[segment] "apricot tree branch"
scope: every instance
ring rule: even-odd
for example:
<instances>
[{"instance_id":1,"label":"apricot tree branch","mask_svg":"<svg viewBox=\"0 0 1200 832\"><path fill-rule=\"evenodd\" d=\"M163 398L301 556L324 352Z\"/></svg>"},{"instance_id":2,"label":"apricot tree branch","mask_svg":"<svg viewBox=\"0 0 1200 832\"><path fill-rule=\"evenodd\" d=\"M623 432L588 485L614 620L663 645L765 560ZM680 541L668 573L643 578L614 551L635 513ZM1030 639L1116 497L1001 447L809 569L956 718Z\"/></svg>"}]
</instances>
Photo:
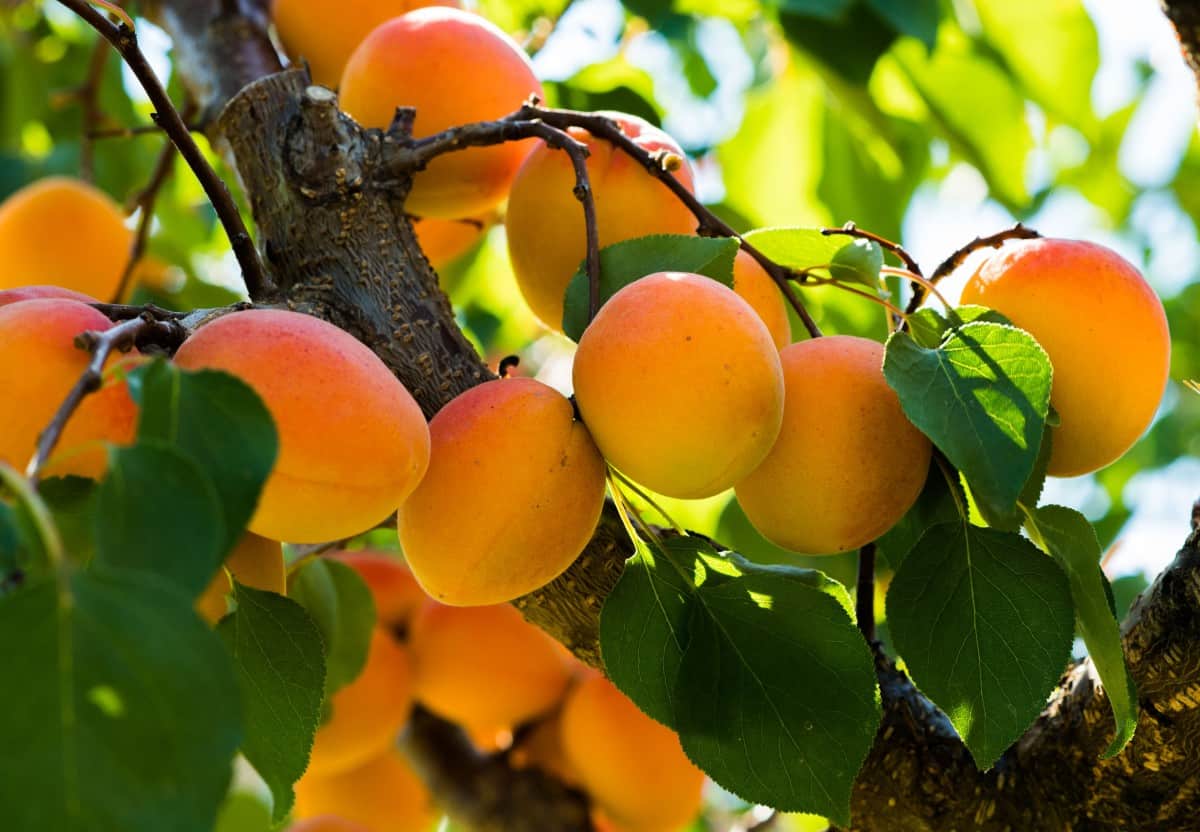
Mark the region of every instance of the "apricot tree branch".
<instances>
[{"instance_id":1,"label":"apricot tree branch","mask_svg":"<svg viewBox=\"0 0 1200 832\"><path fill-rule=\"evenodd\" d=\"M841 228L822 228L821 233L826 236L837 235L843 235L868 240L874 242L884 249L893 253L902 261L908 270L919 277L923 276L918 263L902 246L898 244L871 232L858 228L853 221L845 223Z\"/></svg>"},{"instance_id":2,"label":"apricot tree branch","mask_svg":"<svg viewBox=\"0 0 1200 832\"><path fill-rule=\"evenodd\" d=\"M984 248L998 248L1009 239L1032 239L1040 237L1040 233L1018 222L1012 227L994 234L975 238L954 252L938 266L928 280L929 284L933 286L954 271L973 253ZM926 295L923 285L915 284L913 294L906 309L907 313L911 314L917 310Z\"/></svg>"}]
</instances>

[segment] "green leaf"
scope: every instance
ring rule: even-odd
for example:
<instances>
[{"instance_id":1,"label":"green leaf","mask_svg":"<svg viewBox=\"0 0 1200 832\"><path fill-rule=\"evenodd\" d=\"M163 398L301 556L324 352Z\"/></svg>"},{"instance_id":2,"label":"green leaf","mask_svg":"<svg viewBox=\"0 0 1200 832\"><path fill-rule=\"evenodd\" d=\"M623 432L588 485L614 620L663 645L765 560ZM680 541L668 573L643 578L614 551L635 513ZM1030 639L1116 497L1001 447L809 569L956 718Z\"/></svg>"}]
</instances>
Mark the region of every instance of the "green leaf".
<instances>
[{"instance_id":1,"label":"green leaf","mask_svg":"<svg viewBox=\"0 0 1200 832\"><path fill-rule=\"evenodd\" d=\"M854 0L777 0L776 4L781 11L803 16L832 20L839 20L854 3Z\"/></svg>"},{"instance_id":2,"label":"green leaf","mask_svg":"<svg viewBox=\"0 0 1200 832\"><path fill-rule=\"evenodd\" d=\"M240 683L244 729L243 753L273 791L273 819L280 822L292 808L294 797L292 786L306 770L316 730L319 726L324 695L325 667L321 634L315 622L300 604L276 593L252 589L234 581L236 611L222 619L216 628L233 658Z\"/></svg>"},{"instance_id":3,"label":"green leaf","mask_svg":"<svg viewBox=\"0 0 1200 832\"><path fill-rule=\"evenodd\" d=\"M798 270L818 268L827 269L838 253L856 239L843 234L823 234L819 229L802 227L781 227L755 230L744 235L745 239L773 260L787 267Z\"/></svg>"},{"instance_id":4,"label":"green leaf","mask_svg":"<svg viewBox=\"0 0 1200 832\"><path fill-rule=\"evenodd\" d=\"M225 520L222 553L228 552L236 543L253 513L263 484L273 468L278 449L278 438L271 415L256 393L241 380L222 372L206 370L195 372L184 371L167 362L157 361L131 374L131 392L142 408L139 426L139 440L156 439L173 444L201 467L216 487Z\"/></svg>"},{"instance_id":5,"label":"green leaf","mask_svg":"<svg viewBox=\"0 0 1200 832\"><path fill-rule=\"evenodd\" d=\"M600 301L602 305L623 287L647 275L662 271L689 272L706 275L732 288L733 261L738 249L738 242L730 238L708 238L685 235L654 235L625 241L601 249ZM565 298L563 326L568 337L578 341L587 325L589 285L585 267L582 263L568 286Z\"/></svg>"},{"instance_id":6,"label":"green leaf","mask_svg":"<svg viewBox=\"0 0 1200 832\"><path fill-rule=\"evenodd\" d=\"M893 570L899 569L908 553L926 532L930 528L941 523L952 522L959 518L958 506L945 475L937 463L931 465L925 485L917 500L902 519L876 541L879 554L883 556ZM959 487L956 477L955 489Z\"/></svg>"},{"instance_id":7,"label":"green leaf","mask_svg":"<svg viewBox=\"0 0 1200 832\"><path fill-rule=\"evenodd\" d=\"M373 629L376 622L376 612L371 592L357 571L339 561L316 557L289 577L288 596L305 609L315 622L324 644L326 695L331 695L357 678L365 665Z\"/></svg>"},{"instance_id":8,"label":"green leaf","mask_svg":"<svg viewBox=\"0 0 1200 832\"><path fill-rule=\"evenodd\" d=\"M976 499L976 506L982 519L991 527L1005 531L1018 532L1024 523L1024 516L1022 506L1035 507L1040 499L1045 482L1053 445L1053 432L1048 417L1034 467L1019 496L1017 505L1010 511L1001 513L995 511L993 507Z\"/></svg>"},{"instance_id":9,"label":"green leaf","mask_svg":"<svg viewBox=\"0 0 1200 832\"><path fill-rule=\"evenodd\" d=\"M922 307L909 317L909 330L913 338L923 347L932 348L939 346L951 330L972 322L987 322L1012 325L1010 321L1000 313L987 307L975 305L966 305L955 308L954 315L957 319L952 320L937 309L930 307Z\"/></svg>"},{"instance_id":10,"label":"green leaf","mask_svg":"<svg viewBox=\"0 0 1200 832\"><path fill-rule=\"evenodd\" d=\"M893 642L918 687L947 714L980 768L989 769L1009 745L1035 720L1069 659L1073 633L1073 611L1067 578L1055 562L1019 535L954 522L932 527L907 555L890 584L887 599L887 618Z\"/></svg>"},{"instance_id":11,"label":"green leaf","mask_svg":"<svg viewBox=\"0 0 1200 832\"><path fill-rule=\"evenodd\" d=\"M809 16L807 8L801 14L782 9L779 18L785 36L791 43L814 57L850 84L863 86L868 82L877 59L885 53L896 38L895 30L864 4L854 4L835 20ZM814 3L805 1L806 7Z\"/></svg>"},{"instance_id":12,"label":"green leaf","mask_svg":"<svg viewBox=\"0 0 1200 832\"><path fill-rule=\"evenodd\" d=\"M1002 324L974 322L952 331L939 348L922 348L908 333L899 332L888 339L883 370L889 385L898 393L904 412L945 454L966 477L977 500L997 514L1011 511L1035 466L1049 404L1052 370L1046 353L1029 333Z\"/></svg>"},{"instance_id":13,"label":"green leaf","mask_svg":"<svg viewBox=\"0 0 1200 832\"><path fill-rule=\"evenodd\" d=\"M1137 692L1123 653L1120 630L1111 601L1107 581L1100 567L1101 549L1092 526L1082 514L1069 508L1054 505L1036 509L1036 528L1030 531L1036 539L1039 535L1049 552L1066 572L1075 609L1077 627L1108 696L1116 726L1115 737L1104 755L1107 759L1119 753L1134 735L1138 717Z\"/></svg>"},{"instance_id":14,"label":"green leaf","mask_svg":"<svg viewBox=\"0 0 1200 832\"><path fill-rule=\"evenodd\" d=\"M879 279L883 263L883 255L881 247L873 241L864 239L855 239L840 248L832 257L829 271L835 279L844 282L856 282L864 285L871 289L873 293L878 293L880 288Z\"/></svg>"},{"instance_id":15,"label":"green leaf","mask_svg":"<svg viewBox=\"0 0 1200 832\"><path fill-rule=\"evenodd\" d=\"M136 445L111 449L107 474L97 489L95 517L96 563L155 573L171 581L192 599L200 595L220 566L223 557L224 523L219 498L211 482L191 458L163 442L143 441Z\"/></svg>"},{"instance_id":16,"label":"green leaf","mask_svg":"<svg viewBox=\"0 0 1200 832\"><path fill-rule=\"evenodd\" d=\"M868 5L882 18L890 24L897 32L915 37L931 50L935 47L941 12L939 0L867 0Z\"/></svg>"},{"instance_id":17,"label":"green leaf","mask_svg":"<svg viewBox=\"0 0 1200 832\"><path fill-rule=\"evenodd\" d=\"M238 689L230 662L220 641L191 610L190 600L168 583L151 574L98 568L55 581L46 579L0 601L0 655L4 655L6 684L0 685L0 727L5 751L0 756L0 829L67 832L210 832L230 780L232 759L240 738Z\"/></svg>"},{"instance_id":18,"label":"green leaf","mask_svg":"<svg viewBox=\"0 0 1200 832\"><path fill-rule=\"evenodd\" d=\"M70 552L76 562L87 562L94 554L95 501L98 485L94 480L75 476L48 478L39 484L38 491L50 510L66 551Z\"/></svg>"}]
</instances>

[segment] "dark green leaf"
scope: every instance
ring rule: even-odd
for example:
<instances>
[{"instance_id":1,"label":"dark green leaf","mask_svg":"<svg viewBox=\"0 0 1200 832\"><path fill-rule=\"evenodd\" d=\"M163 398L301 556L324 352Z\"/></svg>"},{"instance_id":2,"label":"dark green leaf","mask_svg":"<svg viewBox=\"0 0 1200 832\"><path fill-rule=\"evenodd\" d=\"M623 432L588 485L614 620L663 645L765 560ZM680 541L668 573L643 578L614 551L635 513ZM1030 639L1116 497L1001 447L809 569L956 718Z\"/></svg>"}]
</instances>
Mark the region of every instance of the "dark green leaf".
<instances>
[{"instance_id":1,"label":"dark green leaf","mask_svg":"<svg viewBox=\"0 0 1200 832\"><path fill-rule=\"evenodd\" d=\"M831 20L836 20L842 17L853 4L855 0L777 0L778 8L782 11L798 15Z\"/></svg>"},{"instance_id":2,"label":"dark green leaf","mask_svg":"<svg viewBox=\"0 0 1200 832\"><path fill-rule=\"evenodd\" d=\"M851 84L866 84L878 59L886 52L896 37L896 31L864 4L855 4L837 19L826 19L810 16L807 7L802 14L781 9L779 17L785 36L794 45L813 56ZM805 7L815 5L810 2L804 2Z\"/></svg>"},{"instance_id":3,"label":"dark green leaf","mask_svg":"<svg viewBox=\"0 0 1200 832\"><path fill-rule=\"evenodd\" d=\"M930 465L929 473L924 487L917 500L901 520L876 541L879 553L893 570L899 569L908 553L929 528L941 523L952 522L959 518L958 504L947 480L939 465ZM956 478L955 488L960 488Z\"/></svg>"},{"instance_id":4,"label":"dark green leaf","mask_svg":"<svg viewBox=\"0 0 1200 832\"><path fill-rule=\"evenodd\" d=\"M40 482L38 491L50 510L64 546L76 562L87 562L94 554L95 503L98 485L94 480L73 476L58 478L50 478Z\"/></svg>"},{"instance_id":5,"label":"dark green leaf","mask_svg":"<svg viewBox=\"0 0 1200 832\"><path fill-rule=\"evenodd\" d=\"M1021 507L1036 507L1044 487L1053 444L1053 431L1050 426L1048 417L1034 468L1020 494L1018 500L1018 505L1010 511L1002 513L997 512L989 505L977 500L976 504L981 516L990 527L1006 531L1019 531L1025 519Z\"/></svg>"},{"instance_id":6,"label":"dark green leaf","mask_svg":"<svg viewBox=\"0 0 1200 832\"><path fill-rule=\"evenodd\" d=\"M893 642L918 687L947 714L981 769L988 769L1036 718L1069 659L1074 619L1068 580L1056 562L1019 535L954 522L932 527L908 554L890 584L887 599L887 618Z\"/></svg>"},{"instance_id":7,"label":"dark green leaf","mask_svg":"<svg viewBox=\"0 0 1200 832\"><path fill-rule=\"evenodd\" d=\"M933 49L936 43L938 26L941 16L939 0L867 0L869 6L898 32L915 37L923 43L927 49Z\"/></svg>"},{"instance_id":8,"label":"dark green leaf","mask_svg":"<svg viewBox=\"0 0 1200 832\"><path fill-rule=\"evenodd\" d=\"M359 573L352 568L336 560L317 558L307 563L289 578L288 596L305 608L319 629L325 649L325 691L329 696L358 677L365 665L373 629L376 622L376 612L372 595Z\"/></svg>"}]
</instances>

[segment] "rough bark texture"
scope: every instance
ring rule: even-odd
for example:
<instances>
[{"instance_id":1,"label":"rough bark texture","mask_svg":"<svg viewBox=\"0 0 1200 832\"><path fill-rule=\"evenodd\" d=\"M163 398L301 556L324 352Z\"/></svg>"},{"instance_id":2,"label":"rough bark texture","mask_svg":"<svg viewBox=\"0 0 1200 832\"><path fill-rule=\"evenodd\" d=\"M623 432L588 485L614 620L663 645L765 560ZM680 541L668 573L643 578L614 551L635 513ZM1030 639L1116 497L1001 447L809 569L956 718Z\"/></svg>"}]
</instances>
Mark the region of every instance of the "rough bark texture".
<instances>
[{"instance_id":1,"label":"rough bark texture","mask_svg":"<svg viewBox=\"0 0 1200 832\"><path fill-rule=\"evenodd\" d=\"M309 86L302 71L278 73L279 64L255 16L221 16L219 0L159 0L154 13L175 39L179 68L210 121L210 135L228 154L252 203L260 250L279 293L255 300L282 303L325 318L353 333L377 352L432 415L455 394L491 375L462 335L402 209L409 174L397 168L395 148L403 133L363 130L339 114L329 93ZM979 773L944 716L881 654L877 663L884 703L884 722L855 788L854 830L1200 830L1200 533L1193 533L1173 564L1135 606L1125 626L1125 646L1143 705L1136 738L1118 758L1100 760L1113 730L1106 697L1087 661L1067 673L1042 716L991 772ZM598 664L598 615L631 549L610 509L583 556L558 581L515 602L524 614L591 664ZM543 816L512 811L495 799L478 760L462 755L450 727L418 717L409 740L430 779L446 794L472 790L459 813L480 828L502 830L578 828L551 820L574 805L568 798ZM1178 25L1192 66L1200 16L1196 3L1167 2L1163 4Z\"/></svg>"},{"instance_id":2,"label":"rough bark texture","mask_svg":"<svg viewBox=\"0 0 1200 832\"><path fill-rule=\"evenodd\" d=\"M1176 31L1180 44L1183 57L1197 79L1198 87L1200 87L1200 3L1195 0L1160 0L1164 12L1171 21Z\"/></svg>"}]
</instances>

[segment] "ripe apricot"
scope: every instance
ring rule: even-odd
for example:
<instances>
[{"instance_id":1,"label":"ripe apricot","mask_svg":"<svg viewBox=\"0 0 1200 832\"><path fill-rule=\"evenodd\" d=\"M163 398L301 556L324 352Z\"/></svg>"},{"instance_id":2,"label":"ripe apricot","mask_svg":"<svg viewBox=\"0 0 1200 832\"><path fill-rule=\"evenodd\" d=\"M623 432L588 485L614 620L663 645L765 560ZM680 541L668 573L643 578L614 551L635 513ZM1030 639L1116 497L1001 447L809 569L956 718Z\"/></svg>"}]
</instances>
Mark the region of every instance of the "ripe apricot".
<instances>
[{"instance_id":1,"label":"ripe apricot","mask_svg":"<svg viewBox=\"0 0 1200 832\"><path fill-rule=\"evenodd\" d=\"M279 436L279 455L248 528L258 535L289 542L318 542L353 536L384 520L412 491L428 465L429 433L422 412L414 399L374 353L346 332L317 318L288 311L258 309L227 314L201 328L179 348L174 361L186 369L219 369L238 376L256 391L272 414Z\"/></svg>"},{"instance_id":2,"label":"ripe apricot","mask_svg":"<svg viewBox=\"0 0 1200 832\"><path fill-rule=\"evenodd\" d=\"M344 819L335 815L322 815L290 825L286 832L372 832L369 828L355 822Z\"/></svg>"},{"instance_id":3,"label":"ripe apricot","mask_svg":"<svg viewBox=\"0 0 1200 832\"><path fill-rule=\"evenodd\" d=\"M763 267L743 250L739 250L734 260L733 283L734 291L750 305L764 322L777 348L781 350L792 342L791 325L781 291Z\"/></svg>"},{"instance_id":4,"label":"ripe apricot","mask_svg":"<svg viewBox=\"0 0 1200 832\"><path fill-rule=\"evenodd\" d=\"M35 453L37 439L89 364L90 354L74 345L75 337L85 331L104 331L113 325L109 319L88 305L66 298L44 298L11 303L0 308L0 390L5 404L0 409L0 459L18 469L24 469ZM47 476L77 475L99 479L108 465L104 443L127 444L133 441L138 413L116 360L109 360L101 389L85 398L68 423L43 473Z\"/></svg>"},{"instance_id":5,"label":"ripe apricot","mask_svg":"<svg viewBox=\"0 0 1200 832\"><path fill-rule=\"evenodd\" d=\"M69 299L88 304L97 302L96 299L75 291L52 285L31 285L0 291L0 307L26 300L44 299L48 298Z\"/></svg>"},{"instance_id":6,"label":"ripe apricot","mask_svg":"<svg viewBox=\"0 0 1200 832\"><path fill-rule=\"evenodd\" d=\"M751 523L769 540L787 549L810 555L848 551L870 542L894 525L915 502L925 483L931 458L931 442L905 418L897 395L887 384L882 373L883 345L869 339L839 335L795 343L780 351L786 388L782 430L763 463L736 485L735 495Z\"/></svg>"},{"instance_id":7,"label":"ripe apricot","mask_svg":"<svg viewBox=\"0 0 1200 832\"><path fill-rule=\"evenodd\" d=\"M195 603L197 611L209 624L216 624L227 612L226 596L234 590L229 573L241 584L253 588L286 595L286 568L281 543L246 532L225 559L224 564Z\"/></svg>"},{"instance_id":8,"label":"ripe apricot","mask_svg":"<svg viewBox=\"0 0 1200 832\"><path fill-rule=\"evenodd\" d=\"M388 20L418 8L429 6L462 7L456 0L343 0L320 2L309 0L274 0L272 18L287 53L294 60L307 60L314 82L332 88L337 86L349 56L371 31Z\"/></svg>"},{"instance_id":9,"label":"ripe apricot","mask_svg":"<svg viewBox=\"0 0 1200 832\"><path fill-rule=\"evenodd\" d=\"M454 8L422 8L391 20L373 30L351 55L341 79L341 105L355 120L368 127L388 128L397 106L416 107L413 135L421 138L467 122L497 119L518 109L529 96L544 94L527 56L513 40L484 18ZM451 219L478 215L494 209L506 198L516 171L533 146L527 140L454 152L434 159L424 171L417 174L405 205L413 214Z\"/></svg>"},{"instance_id":10,"label":"ripe apricot","mask_svg":"<svg viewBox=\"0 0 1200 832\"><path fill-rule=\"evenodd\" d=\"M580 340L573 368L575 393L581 414L605 458L631 478L663 494L681 498L710 497L733 485L763 460L779 432L783 410L784 386L779 354L766 327L750 305L724 285L698 274L659 272L623 287L603 306Z\"/></svg>"},{"instance_id":11,"label":"ripe apricot","mask_svg":"<svg viewBox=\"0 0 1200 832\"><path fill-rule=\"evenodd\" d=\"M130 251L132 233L125 225L125 217L121 207L105 193L82 181L66 177L49 177L37 181L12 194L0 207L0 290L33 284L52 284L107 300L116 291Z\"/></svg>"},{"instance_id":12,"label":"ripe apricot","mask_svg":"<svg viewBox=\"0 0 1200 832\"><path fill-rule=\"evenodd\" d=\"M1166 316L1160 300L1135 267L1111 249L1088 242L1058 239L1035 239L1009 243L982 264L963 289L962 302L992 307L1032 334L1047 352L1054 369L1051 402L1062 423L1054 428L1048 474L1073 477L1100 469L1123 455L1148 427L1157 409L1167 382L1171 345Z\"/></svg>"},{"instance_id":13,"label":"ripe apricot","mask_svg":"<svg viewBox=\"0 0 1200 832\"><path fill-rule=\"evenodd\" d=\"M610 682L592 670L569 692L562 715L562 741L566 757L593 802L619 825L658 832L677 829L692 820L700 809L704 776L686 757L674 732L650 718Z\"/></svg>"},{"instance_id":14,"label":"ripe apricot","mask_svg":"<svg viewBox=\"0 0 1200 832\"><path fill-rule=\"evenodd\" d=\"M409 567L427 594L448 605L479 605L505 602L545 585L559 575L584 548L600 516L605 488L606 467L586 428L576 420L570 402L557 391L531 378L488 381L463 393L443 408L430 423L432 450L428 473L399 512L399 536Z\"/></svg>"},{"instance_id":15,"label":"ripe apricot","mask_svg":"<svg viewBox=\"0 0 1200 832\"><path fill-rule=\"evenodd\" d=\"M361 825L371 832L421 832L430 828L438 813L425 786L399 751L390 748L358 766L335 774L321 775L310 770L295 785L295 818L304 819L332 815Z\"/></svg>"},{"instance_id":16,"label":"ripe apricot","mask_svg":"<svg viewBox=\"0 0 1200 832\"><path fill-rule=\"evenodd\" d=\"M367 585L372 595L379 625L388 628L406 628L417 611L427 598L410 571L398 555L363 550L350 552L338 552L327 556L346 564L356 570Z\"/></svg>"},{"instance_id":17,"label":"ripe apricot","mask_svg":"<svg viewBox=\"0 0 1200 832\"><path fill-rule=\"evenodd\" d=\"M574 196L575 178L572 163L565 153L540 143L524 162L512 185L505 222L510 258L520 291L533 312L549 328L561 332L565 290L586 255L586 229L580 204ZM628 155L582 129L573 128L568 132L591 151L586 163L596 208L599 242L602 247L636 237L663 233L692 234L697 226L694 216L668 189ZM618 123L624 133L649 152L670 152L684 160L683 151L669 135L636 116L613 112L602 112ZM693 187L692 173L686 160L673 175L690 191Z\"/></svg>"},{"instance_id":18,"label":"ripe apricot","mask_svg":"<svg viewBox=\"0 0 1200 832\"><path fill-rule=\"evenodd\" d=\"M415 616L410 635L410 648L413 656L415 698L429 709L450 720L477 730L513 727L550 710L562 698L573 670L568 654L544 632L525 621L513 606L505 604L471 607L453 607L430 602Z\"/></svg>"},{"instance_id":19,"label":"ripe apricot","mask_svg":"<svg viewBox=\"0 0 1200 832\"><path fill-rule=\"evenodd\" d=\"M409 651L384 628L376 627L372 635L366 663L360 675L352 682L334 693L331 699L331 716L319 727L314 741L308 770L322 776L347 771L382 753L393 744L400 729L407 720L412 705L412 673Z\"/></svg>"},{"instance_id":20,"label":"ripe apricot","mask_svg":"<svg viewBox=\"0 0 1200 832\"><path fill-rule=\"evenodd\" d=\"M414 226L420 246L433 267L439 272L472 249L482 238L490 224L490 219L473 219L451 220L429 217L416 220Z\"/></svg>"}]
</instances>

